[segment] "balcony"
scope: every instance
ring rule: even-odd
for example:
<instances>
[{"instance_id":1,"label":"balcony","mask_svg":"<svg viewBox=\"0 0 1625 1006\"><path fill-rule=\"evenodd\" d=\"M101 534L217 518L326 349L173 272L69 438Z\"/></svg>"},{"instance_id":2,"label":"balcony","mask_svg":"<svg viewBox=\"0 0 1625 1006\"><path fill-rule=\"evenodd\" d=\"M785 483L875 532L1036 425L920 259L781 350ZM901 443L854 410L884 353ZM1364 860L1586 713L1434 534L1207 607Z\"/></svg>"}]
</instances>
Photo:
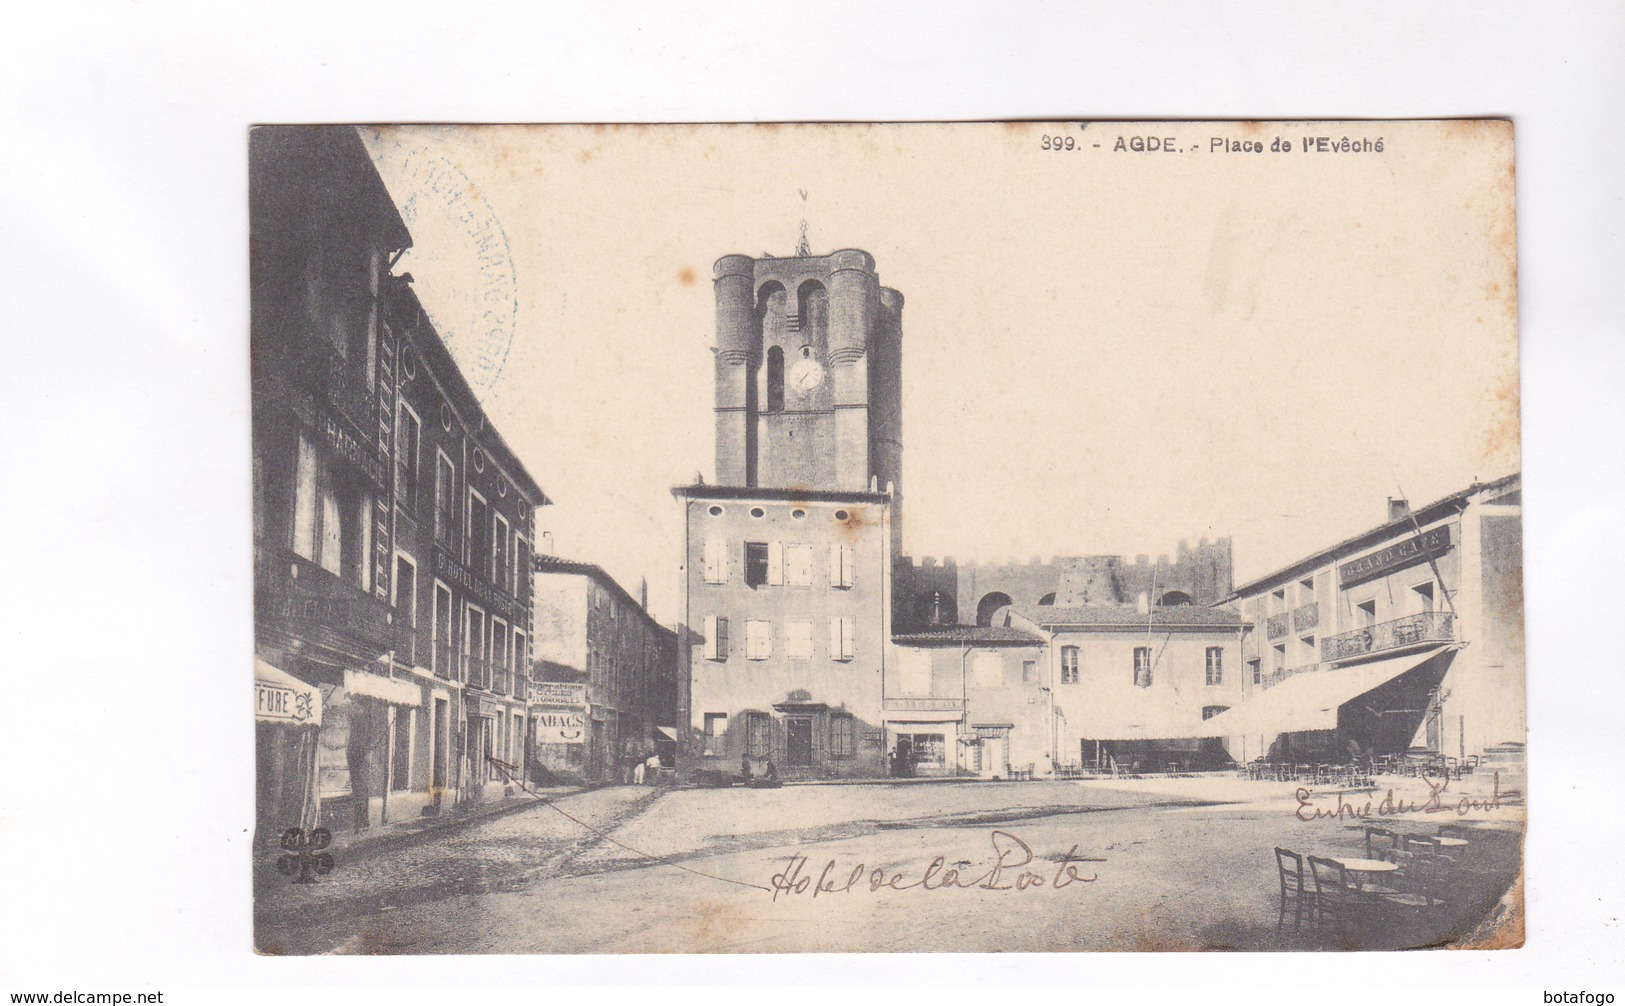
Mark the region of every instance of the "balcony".
<instances>
[{"instance_id":1,"label":"balcony","mask_svg":"<svg viewBox=\"0 0 1625 1006\"><path fill-rule=\"evenodd\" d=\"M487 659L481 656L470 654L463 654L464 682L469 687L488 691L491 687L491 668Z\"/></svg>"},{"instance_id":2,"label":"balcony","mask_svg":"<svg viewBox=\"0 0 1625 1006\"><path fill-rule=\"evenodd\" d=\"M1420 613L1327 637L1321 641L1321 656L1323 661L1341 660L1426 643L1449 642L1454 640L1453 615L1447 612L1432 611Z\"/></svg>"},{"instance_id":3,"label":"balcony","mask_svg":"<svg viewBox=\"0 0 1625 1006\"><path fill-rule=\"evenodd\" d=\"M1319 671L1323 668L1319 662L1290 668L1278 668L1265 673L1261 680L1261 687L1266 690L1274 687L1291 677L1299 674Z\"/></svg>"},{"instance_id":4,"label":"balcony","mask_svg":"<svg viewBox=\"0 0 1625 1006\"><path fill-rule=\"evenodd\" d=\"M1284 637L1289 634L1291 623L1291 612L1282 612L1269 616L1266 622L1266 636L1271 640Z\"/></svg>"},{"instance_id":5,"label":"balcony","mask_svg":"<svg viewBox=\"0 0 1625 1006\"><path fill-rule=\"evenodd\" d=\"M963 697L927 696L929 697L884 697L883 707L886 712L963 712L965 705Z\"/></svg>"},{"instance_id":6,"label":"balcony","mask_svg":"<svg viewBox=\"0 0 1625 1006\"><path fill-rule=\"evenodd\" d=\"M385 654L395 643L393 609L369 593L288 549L261 549L256 562L256 618L281 629L304 643L320 646L337 654L369 659Z\"/></svg>"}]
</instances>

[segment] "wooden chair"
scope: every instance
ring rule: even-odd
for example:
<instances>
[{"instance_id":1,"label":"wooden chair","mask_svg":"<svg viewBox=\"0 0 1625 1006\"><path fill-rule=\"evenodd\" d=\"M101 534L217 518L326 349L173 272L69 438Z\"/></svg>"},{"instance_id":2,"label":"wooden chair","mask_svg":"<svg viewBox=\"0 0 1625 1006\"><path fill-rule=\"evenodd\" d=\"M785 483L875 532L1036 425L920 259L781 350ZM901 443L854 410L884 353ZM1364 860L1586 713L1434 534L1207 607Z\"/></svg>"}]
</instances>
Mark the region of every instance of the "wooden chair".
<instances>
[{"instance_id":1,"label":"wooden chair","mask_svg":"<svg viewBox=\"0 0 1625 1006\"><path fill-rule=\"evenodd\" d=\"M1315 914L1314 896L1306 885L1303 856L1278 846L1275 850L1280 882L1280 907L1278 915L1277 933L1283 932L1289 904L1291 905L1295 931L1300 931L1306 919L1313 921Z\"/></svg>"}]
</instances>

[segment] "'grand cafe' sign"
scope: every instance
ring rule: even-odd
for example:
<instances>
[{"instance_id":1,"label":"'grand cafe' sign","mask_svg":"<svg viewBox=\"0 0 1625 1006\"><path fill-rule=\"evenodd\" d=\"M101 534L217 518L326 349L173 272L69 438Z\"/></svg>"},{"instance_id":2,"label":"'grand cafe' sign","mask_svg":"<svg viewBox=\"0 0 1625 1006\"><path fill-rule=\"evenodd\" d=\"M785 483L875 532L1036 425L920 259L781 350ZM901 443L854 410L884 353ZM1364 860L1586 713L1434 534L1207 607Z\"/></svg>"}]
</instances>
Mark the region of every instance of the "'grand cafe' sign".
<instances>
[{"instance_id":1,"label":"'grand cafe' sign","mask_svg":"<svg viewBox=\"0 0 1625 1006\"><path fill-rule=\"evenodd\" d=\"M1451 545L1449 525L1440 525L1415 536L1339 566L1339 582L1341 586L1348 586L1420 562L1448 551Z\"/></svg>"}]
</instances>

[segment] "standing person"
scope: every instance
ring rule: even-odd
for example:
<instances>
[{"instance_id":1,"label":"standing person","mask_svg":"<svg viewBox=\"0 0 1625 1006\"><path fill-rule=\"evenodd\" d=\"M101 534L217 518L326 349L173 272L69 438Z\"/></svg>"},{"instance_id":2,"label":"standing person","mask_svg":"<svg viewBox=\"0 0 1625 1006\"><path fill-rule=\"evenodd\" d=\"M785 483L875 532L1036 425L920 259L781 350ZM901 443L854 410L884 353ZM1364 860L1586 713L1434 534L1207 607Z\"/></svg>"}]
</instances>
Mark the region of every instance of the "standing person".
<instances>
[{"instance_id":1,"label":"standing person","mask_svg":"<svg viewBox=\"0 0 1625 1006\"><path fill-rule=\"evenodd\" d=\"M632 770L632 784L640 786L644 785L646 764L644 761L639 761L634 766Z\"/></svg>"},{"instance_id":2,"label":"standing person","mask_svg":"<svg viewBox=\"0 0 1625 1006\"><path fill-rule=\"evenodd\" d=\"M658 783L661 766L660 754L656 753L650 755L643 764L646 777L651 784Z\"/></svg>"},{"instance_id":3,"label":"standing person","mask_svg":"<svg viewBox=\"0 0 1625 1006\"><path fill-rule=\"evenodd\" d=\"M748 754L742 755L740 772L742 780L748 784L753 776L752 768Z\"/></svg>"}]
</instances>

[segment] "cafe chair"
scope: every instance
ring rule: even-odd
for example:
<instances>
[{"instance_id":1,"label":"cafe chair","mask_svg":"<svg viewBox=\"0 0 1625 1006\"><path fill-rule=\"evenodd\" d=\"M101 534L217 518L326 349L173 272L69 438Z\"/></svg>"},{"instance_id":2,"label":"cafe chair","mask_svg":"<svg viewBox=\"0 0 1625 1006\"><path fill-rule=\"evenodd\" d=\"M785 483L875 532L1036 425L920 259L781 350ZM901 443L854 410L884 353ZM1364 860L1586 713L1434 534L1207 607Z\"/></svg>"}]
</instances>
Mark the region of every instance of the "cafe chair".
<instances>
[{"instance_id":1,"label":"cafe chair","mask_svg":"<svg viewBox=\"0 0 1625 1006\"><path fill-rule=\"evenodd\" d=\"M1274 851L1277 861L1280 885L1280 907L1278 915L1277 932L1283 932L1289 905L1291 906L1294 931L1300 931L1306 919L1313 920L1315 912L1314 895L1306 888L1303 856L1278 846Z\"/></svg>"}]
</instances>

